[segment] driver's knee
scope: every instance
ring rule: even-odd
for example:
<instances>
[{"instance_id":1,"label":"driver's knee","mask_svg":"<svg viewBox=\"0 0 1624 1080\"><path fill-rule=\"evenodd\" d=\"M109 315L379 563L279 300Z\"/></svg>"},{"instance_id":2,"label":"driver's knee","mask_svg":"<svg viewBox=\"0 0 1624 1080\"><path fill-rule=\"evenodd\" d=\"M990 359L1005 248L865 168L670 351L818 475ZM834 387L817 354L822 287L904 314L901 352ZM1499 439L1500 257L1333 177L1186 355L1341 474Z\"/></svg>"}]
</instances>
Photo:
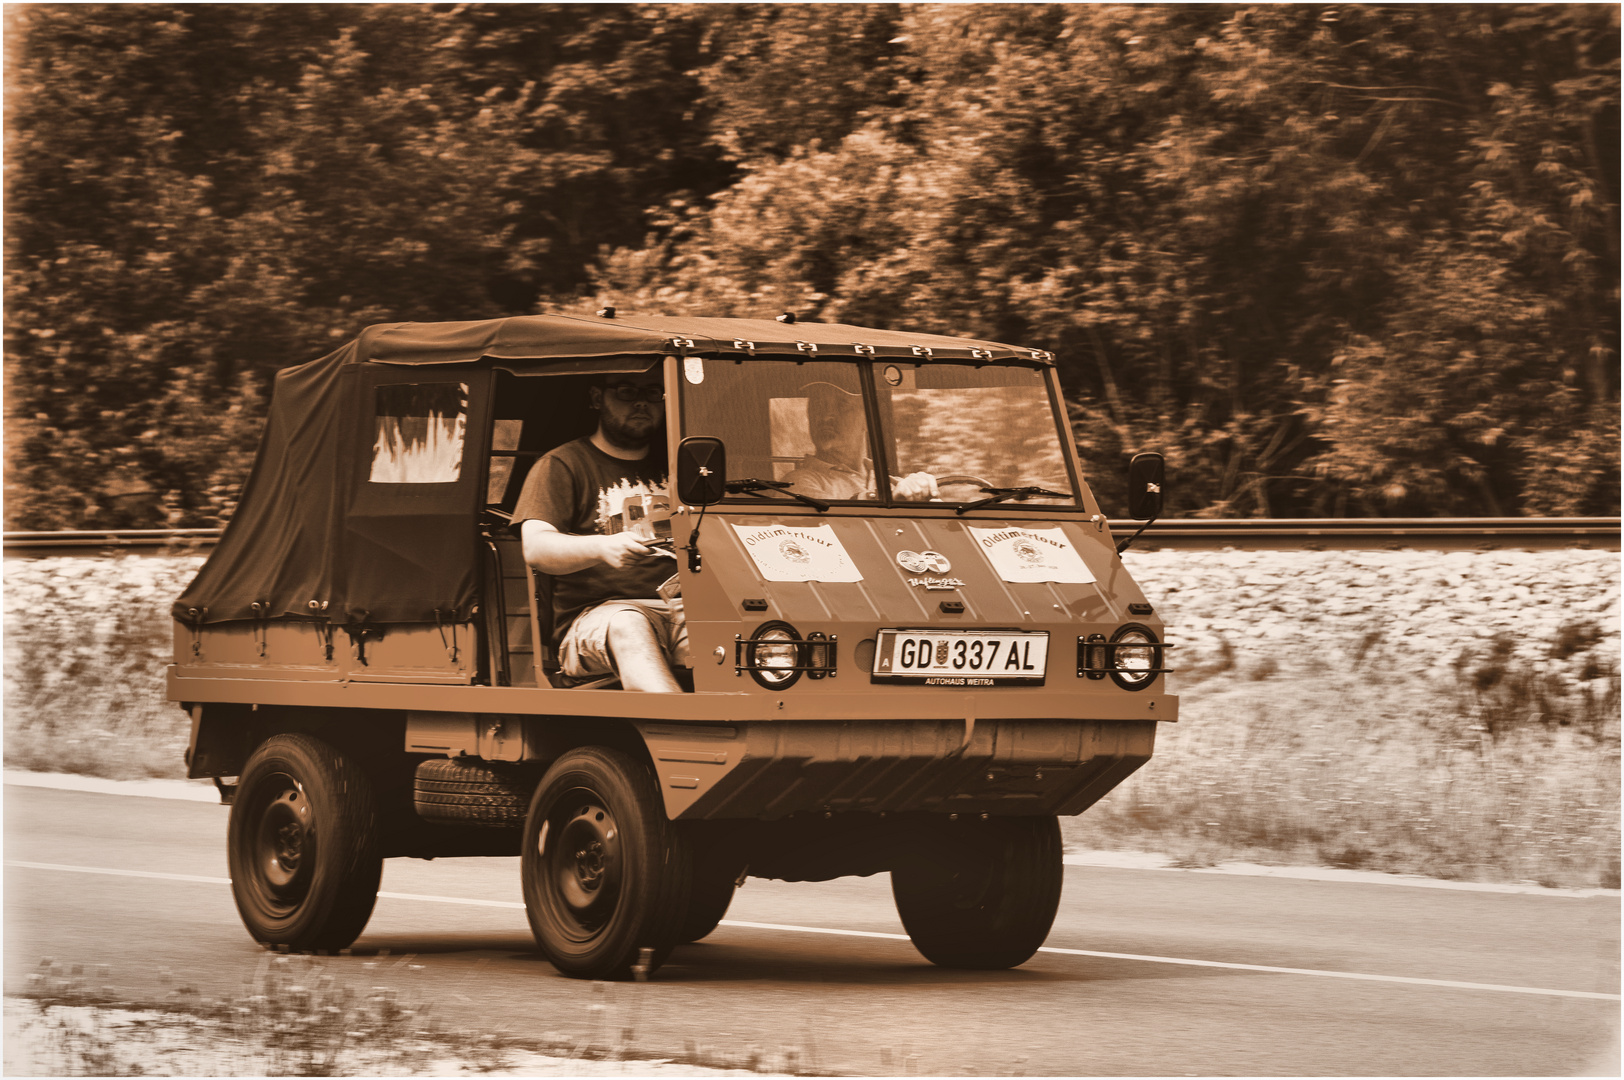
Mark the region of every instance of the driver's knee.
<instances>
[{"instance_id":1,"label":"driver's knee","mask_svg":"<svg viewBox=\"0 0 1624 1080\"><path fill-rule=\"evenodd\" d=\"M669 659L656 631L648 619L636 611L624 611L613 614L608 621L606 635L610 662L620 679L624 689L634 691L679 692L683 689L673 676Z\"/></svg>"},{"instance_id":2,"label":"driver's knee","mask_svg":"<svg viewBox=\"0 0 1624 1080\"><path fill-rule=\"evenodd\" d=\"M623 609L613 613L608 620L606 636L611 647L624 647L645 646L658 648L658 644L655 633L648 619L642 614L636 611Z\"/></svg>"}]
</instances>

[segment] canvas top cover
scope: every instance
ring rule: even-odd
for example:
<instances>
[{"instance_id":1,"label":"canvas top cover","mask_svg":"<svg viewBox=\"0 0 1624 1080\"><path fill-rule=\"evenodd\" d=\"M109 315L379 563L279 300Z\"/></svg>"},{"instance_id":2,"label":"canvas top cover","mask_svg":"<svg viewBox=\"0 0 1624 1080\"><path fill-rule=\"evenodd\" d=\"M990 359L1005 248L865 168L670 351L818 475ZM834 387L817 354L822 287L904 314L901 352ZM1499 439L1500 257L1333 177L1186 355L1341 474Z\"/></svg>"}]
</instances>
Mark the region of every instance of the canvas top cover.
<instances>
[{"instance_id":1,"label":"canvas top cover","mask_svg":"<svg viewBox=\"0 0 1624 1080\"><path fill-rule=\"evenodd\" d=\"M1053 363L1049 353L980 340L825 323L690 317L588 317L537 315L476 321L378 324L327 356L277 373L260 448L234 515L209 559L172 609L175 618L190 625L265 619L313 619L349 627L404 622L468 621L477 598L484 433L494 370L518 375L639 369L665 355L871 357ZM452 400L459 457L441 474L379 477L375 447L411 419L381 419L384 413L415 413L380 402ZM418 407L419 423L452 431L447 406Z\"/></svg>"}]
</instances>

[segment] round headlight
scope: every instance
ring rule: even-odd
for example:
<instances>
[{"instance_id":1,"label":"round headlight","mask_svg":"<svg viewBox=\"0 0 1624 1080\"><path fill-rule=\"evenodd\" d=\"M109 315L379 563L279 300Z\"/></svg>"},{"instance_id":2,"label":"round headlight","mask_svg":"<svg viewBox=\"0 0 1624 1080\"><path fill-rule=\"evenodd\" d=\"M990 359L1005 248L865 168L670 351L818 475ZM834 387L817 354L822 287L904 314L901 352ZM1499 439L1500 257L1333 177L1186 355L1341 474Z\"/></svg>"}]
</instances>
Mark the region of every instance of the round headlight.
<instances>
[{"instance_id":1,"label":"round headlight","mask_svg":"<svg viewBox=\"0 0 1624 1080\"><path fill-rule=\"evenodd\" d=\"M748 645L745 665L754 679L761 685L770 689L780 689L789 686L800 676L801 657L800 634L788 623L774 622L762 625L752 636L752 642Z\"/></svg>"},{"instance_id":2,"label":"round headlight","mask_svg":"<svg viewBox=\"0 0 1624 1080\"><path fill-rule=\"evenodd\" d=\"M1138 690L1150 685L1155 679L1161 664L1162 651L1153 632L1146 627L1136 624L1129 624L1118 629L1110 640L1117 645L1111 651L1111 677L1118 686L1130 690Z\"/></svg>"}]
</instances>

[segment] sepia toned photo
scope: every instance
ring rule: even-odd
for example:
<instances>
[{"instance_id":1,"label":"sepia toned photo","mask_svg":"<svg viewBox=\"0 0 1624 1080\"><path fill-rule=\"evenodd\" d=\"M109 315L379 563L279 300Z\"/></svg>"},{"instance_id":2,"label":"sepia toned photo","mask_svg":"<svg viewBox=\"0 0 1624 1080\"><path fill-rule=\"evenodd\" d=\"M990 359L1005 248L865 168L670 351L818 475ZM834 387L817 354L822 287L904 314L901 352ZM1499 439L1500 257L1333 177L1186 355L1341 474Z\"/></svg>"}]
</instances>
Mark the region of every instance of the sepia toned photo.
<instances>
[{"instance_id":1,"label":"sepia toned photo","mask_svg":"<svg viewBox=\"0 0 1624 1080\"><path fill-rule=\"evenodd\" d=\"M4 14L4 1064L7 1076L1617 1076L1620 1068L1620 8L1605 4L15 3Z\"/></svg>"}]
</instances>

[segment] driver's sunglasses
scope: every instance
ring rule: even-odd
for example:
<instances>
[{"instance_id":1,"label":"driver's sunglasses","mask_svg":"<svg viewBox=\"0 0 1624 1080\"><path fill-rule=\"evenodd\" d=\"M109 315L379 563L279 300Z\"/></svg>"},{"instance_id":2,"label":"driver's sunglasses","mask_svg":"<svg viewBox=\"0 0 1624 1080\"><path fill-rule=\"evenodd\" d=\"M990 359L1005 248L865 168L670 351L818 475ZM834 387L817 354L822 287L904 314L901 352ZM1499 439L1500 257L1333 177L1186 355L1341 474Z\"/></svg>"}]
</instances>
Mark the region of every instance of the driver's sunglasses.
<instances>
[{"instance_id":1,"label":"driver's sunglasses","mask_svg":"<svg viewBox=\"0 0 1624 1080\"><path fill-rule=\"evenodd\" d=\"M628 383L611 385L606 390L618 401L629 403L636 402L657 403L663 401L665 395L664 388L659 385L640 385Z\"/></svg>"}]
</instances>

